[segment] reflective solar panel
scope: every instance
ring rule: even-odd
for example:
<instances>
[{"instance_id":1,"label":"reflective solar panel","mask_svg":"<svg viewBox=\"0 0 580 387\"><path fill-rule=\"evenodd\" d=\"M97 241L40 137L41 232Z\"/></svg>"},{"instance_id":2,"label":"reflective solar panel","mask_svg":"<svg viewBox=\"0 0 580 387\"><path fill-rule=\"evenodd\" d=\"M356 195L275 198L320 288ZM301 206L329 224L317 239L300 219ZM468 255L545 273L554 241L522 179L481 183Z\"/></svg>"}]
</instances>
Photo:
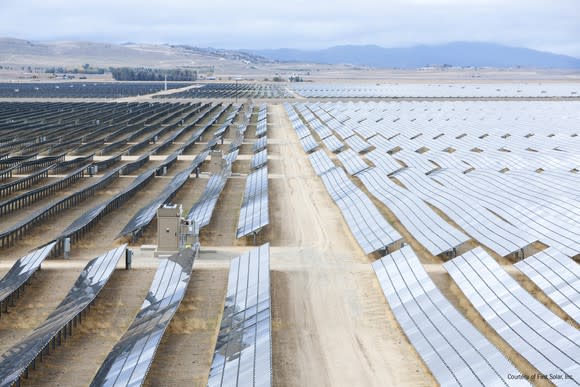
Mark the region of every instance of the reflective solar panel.
<instances>
[{"instance_id":1,"label":"reflective solar panel","mask_svg":"<svg viewBox=\"0 0 580 387\"><path fill-rule=\"evenodd\" d=\"M199 230L209 224L216 204L222 191L226 184L228 179L231 175L231 163L226 163L219 173L212 174L202 195L194 204L187 215L187 219L190 221L194 221Z\"/></svg>"},{"instance_id":2,"label":"reflective solar panel","mask_svg":"<svg viewBox=\"0 0 580 387\"><path fill-rule=\"evenodd\" d=\"M492 328L510 345L544 375L561 375L562 380L550 380L557 385L577 385L578 372L580 371L580 332L563 321L526 291L492 258L483 249L478 247L444 264L444 266L462 291Z\"/></svg>"},{"instance_id":3,"label":"reflective solar panel","mask_svg":"<svg viewBox=\"0 0 580 387\"><path fill-rule=\"evenodd\" d=\"M113 348L99 369L91 384L92 387L101 386L139 386L143 384L153 360L158 346L166 329L178 308L184 296L188 286L192 271L194 260L199 251L199 243L191 249L185 249L170 257L161 260L146 298L129 328Z\"/></svg>"},{"instance_id":4,"label":"reflective solar panel","mask_svg":"<svg viewBox=\"0 0 580 387\"><path fill-rule=\"evenodd\" d=\"M390 225L372 202L348 177L342 169L335 167L322 174L321 177L329 193L341 211L347 224L358 243L366 254L379 250L385 249L402 239L401 235Z\"/></svg>"},{"instance_id":5,"label":"reflective solar panel","mask_svg":"<svg viewBox=\"0 0 580 387\"><path fill-rule=\"evenodd\" d=\"M267 149L264 149L253 156L250 163L250 167L251 169L255 169L259 168L263 166L268 163L267 162L268 158Z\"/></svg>"},{"instance_id":6,"label":"reflective solar panel","mask_svg":"<svg viewBox=\"0 0 580 387\"><path fill-rule=\"evenodd\" d=\"M319 150L314 152L308 156L308 158L316 174L320 175L326 172L331 169L337 167L328 156L324 150Z\"/></svg>"},{"instance_id":7,"label":"reflective solar panel","mask_svg":"<svg viewBox=\"0 0 580 387\"><path fill-rule=\"evenodd\" d=\"M0 281L0 302L3 302L19 288L27 282L30 278L40 267L42 263L50 253L57 242L52 242L43 247L35 250L23 257L17 260L11 268Z\"/></svg>"},{"instance_id":8,"label":"reflective solar panel","mask_svg":"<svg viewBox=\"0 0 580 387\"><path fill-rule=\"evenodd\" d=\"M444 386L449 385L529 385L525 380L509 380L508 375L519 375L518 371L469 321L464 318L442 294L429 277L418 258L408 245L376 261L372 264L384 294L396 318L409 340L439 383Z\"/></svg>"},{"instance_id":9,"label":"reflective solar panel","mask_svg":"<svg viewBox=\"0 0 580 387\"><path fill-rule=\"evenodd\" d=\"M319 146L318 144L313 137L309 134L300 139L300 142L305 152L309 153L318 148Z\"/></svg>"},{"instance_id":10,"label":"reflective solar panel","mask_svg":"<svg viewBox=\"0 0 580 387\"><path fill-rule=\"evenodd\" d=\"M347 171L351 175L355 175L369 168L369 165L364 162L353 150L348 149L338 154L338 158L341 162Z\"/></svg>"},{"instance_id":11,"label":"reflective solar panel","mask_svg":"<svg viewBox=\"0 0 580 387\"><path fill-rule=\"evenodd\" d=\"M371 145L357 135L353 135L345 139L344 142L351 148L358 153L363 153L369 151L372 147Z\"/></svg>"},{"instance_id":12,"label":"reflective solar panel","mask_svg":"<svg viewBox=\"0 0 580 387\"><path fill-rule=\"evenodd\" d=\"M188 168L175 175L159 195L159 196L140 209L134 217L130 220L119 234L118 237L126 235L141 229L149 224L153 219L156 216L157 210L160 206L170 200L173 195L184 185L189 177L203 162L209 154L209 151L205 150L198 154Z\"/></svg>"},{"instance_id":13,"label":"reflective solar panel","mask_svg":"<svg viewBox=\"0 0 580 387\"><path fill-rule=\"evenodd\" d=\"M232 260L229 273L228 284L222 320L208 380L208 386L268 386L272 385L271 366L271 324L269 258L269 244L265 244Z\"/></svg>"},{"instance_id":14,"label":"reflective solar panel","mask_svg":"<svg viewBox=\"0 0 580 387\"><path fill-rule=\"evenodd\" d=\"M334 135L330 135L322 140L322 141L327 148L334 153L338 153L339 152L344 148L344 144L335 136Z\"/></svg>"},{"instance_id":15,"label":"reflective solar panel","mask_svg":"<svg viewBox=\"0 0 580 387\"><path fill-rule=\"evenodd\" d=\"M93 301L98 295L109 279L121 257L124 253L127 245L125 244L102 255L90 261L85 267L69 292L63 300L41 325L34 329L32 333L4 353L0 359L0 380L2 385L7 386L17 382L26 369L42 351L49 345L50 341Z\"/></svg>"},{"instance_id":16,"label":"reflective solar panel","mask_svg":"<svg viewBox=\"0 0 580 387\"><path fill-rule=\"evenodd\" d=\"M574 320L580 324L580 266L573 260L555 248L551 247L513 265L524 273L531 280L551 299Z\"/></svg>"},{"instance_id":17,"label":"reflective solar panel","mask_svg":"<svg viewBox=\"0 0 580 387\"><path fill-rule=\"evenodd\" d=\"M236 234L237 239L258 231L269 223L268 194L268 171L267 167L263 167L252 173L247 176L245 189L240 212Z\"/></svg>"},{"instance_id":18,"label":"reflective solar panel","mask_svg":"<svg viewBox=\"0 0 580 387\"><path fill-rule=\"evenodd\" d=\"M267 136L263 136L256 141L253 146L253 150L254 152L258 152L266 148L267 146Z\"/></svg>"}]
</instances>

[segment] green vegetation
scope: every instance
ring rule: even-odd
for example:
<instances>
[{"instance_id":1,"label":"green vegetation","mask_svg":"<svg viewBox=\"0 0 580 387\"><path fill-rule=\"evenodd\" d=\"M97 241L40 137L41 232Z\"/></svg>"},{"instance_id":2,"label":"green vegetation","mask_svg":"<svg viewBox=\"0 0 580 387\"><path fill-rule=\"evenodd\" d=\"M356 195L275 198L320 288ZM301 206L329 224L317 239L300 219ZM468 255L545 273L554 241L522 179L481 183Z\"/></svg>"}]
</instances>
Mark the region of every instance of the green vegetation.
<instances>
[{"instance_id":1,"label":"green vegetation","mask_svg":"<svg viewBox=\"0 0 580 387\"><path fill-rule=\"evenodd\" d=\"M111 72L114 79L120 81L164 81L166 75L168 81L193 81L197 80L197 71L188 69L163 69L141 68L136 68L123 67L119 68L111 68Z\"/></svg>"},{"instance_id":2,"label":"green vegetation","mask_svg":"<svg viewBox=\"0 0 580 387\"><path fill-rule=\"evenodd\" d=\"M89 64L85 64L78 68L67 68L62 66L54 67L50 67L45 69L45 73L60 74L104 74L106 70L105 68L92 68Z\"/></svg>"}]
</instances>

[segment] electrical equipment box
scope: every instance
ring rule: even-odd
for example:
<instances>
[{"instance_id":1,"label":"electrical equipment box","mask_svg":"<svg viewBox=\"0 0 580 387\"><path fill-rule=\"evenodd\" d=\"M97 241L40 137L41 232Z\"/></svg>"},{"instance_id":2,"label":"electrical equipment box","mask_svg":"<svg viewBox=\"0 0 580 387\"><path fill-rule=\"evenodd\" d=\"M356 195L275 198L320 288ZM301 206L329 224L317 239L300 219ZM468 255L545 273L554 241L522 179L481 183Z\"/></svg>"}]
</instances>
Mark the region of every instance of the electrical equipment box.
<instances>
[{"instance_id":1,"label":"electrical equipment box","mask_svg":"<svg viewBox=\"0 0 580 387\"><path fill-rule=\"evenodd\" d=\"M166 253L174 253L179 251L180 245L181 222L182 214L182 205L172 204L174 205L165 205L159 208L157 212L157 228L158 232L157 251L158 255Z\"/></svg>"}]
</instances>

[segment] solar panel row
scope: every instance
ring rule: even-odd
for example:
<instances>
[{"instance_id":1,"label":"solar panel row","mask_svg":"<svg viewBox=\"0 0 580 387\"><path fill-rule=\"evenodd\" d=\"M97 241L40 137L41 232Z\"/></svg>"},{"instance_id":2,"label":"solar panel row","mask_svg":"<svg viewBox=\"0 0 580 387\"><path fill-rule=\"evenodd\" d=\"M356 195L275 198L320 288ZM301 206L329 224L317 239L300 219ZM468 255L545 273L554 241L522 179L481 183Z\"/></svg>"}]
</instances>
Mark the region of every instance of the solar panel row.
<instances>
[{"instance_id":1,"label":"solar panel row","mask_svg":"<svg viewBox=\"0 0 580 387\"><path fill-rule=\"evenodd\" d=\"M269 259L269 244L265 244L232 260L229 273L228 284L222 320L208 380L208 386L245 386L266 387L272 384L270 288Z\"/></svg>"},{"instance_id":2,"label":"solar panel row","mask_svg":"<svg viewBox=\"0 0 580 387\"><path fill-rule=\"evenodd\" d=\"M236 234L236 238L240 238L248 235L257 233L261 229L269 223L268 194L268 171L267 167L263 167L252 173L247 176L245 189L240 212Z\"/></svg>"},{"instance_id":3,"label":"solar panel row","mask_svg":"<svg viewBox=\"0 0 580 387\"><path fill-rule=\"evenodd\" d=\"M518 262L514 265L536 284L551 299L559 306L576 322L580 324L580 267L575 261L568 257L558 250L551 247L529 257L522 261Z\"/></svg>"},{"instance_id":4,"label":"solar panel row","mask_svg":"<svg viewBox=\"0 0 580 387\"><path fill-rule=\"evenodd\" d=\"M544 375L559 375L563 378L550 380L557 385L577 385L580 372L580 333L553 313L527 292L492 258L481 248L476 248L444 264L446 269L469 300L487 322L500 336Z\"/></svg>"},{"instance_id":5,"label":"solar panel row","mask_svg":"<svg viewBox=\"0 0 580 387\"><path fill-rule=\"evenodd\" d=\"M138 386L142 385L146 377L164 333L182 301L187 289L191 276L194 261L199 252L199 243L191 249L184 249L176 254L161 260L146 298L136 316L125 333L115 345L99 369L90 386Z\"/></svg>"},{"instance_id":6,"label":"solar panel row","mask_svg":"<svg viewBox=\"0 0 580 387\"><path fill-rule=\"evenodd\" d=\"M53 350L68 335L72 335L73 323L76 324L84 310L89 307L105 285L113 272L120 258L126 250L125 244L90 261L83 270L72 288L64 299L42 324L33 330L31 334L23 339L3 354L0 360L0 385L9 386L19 381L20 376L25 373L29 366L34 363L37 357L50 350L51 342Z\"/></svg>"},{"instance_id":7,"label":"solar panel row","mask_svg":"<svg viewBox=\"0 0 580 387\"><path fill-rule=\"evenodd\" d=\"M0 315L4 311L4 307L8 308L7 300L19 295L21 287L25 284L40 267L42 263L48 256L55 245L55 241L37 249L16 261L8 272L0 281Z\"/></svg>"},{"instance_id":8,"label":"solar panel row","mask_svg":"<svg viewBox=\"0 0 580 387\"><path fill-rule=\"evenodd\" d=\"M468 236L451 226L413 193L396 185L380 170L376 168L372 168L357 175L369 192L389 208L413 237L433 255L438 255L456 248L469 240Z\"/></svg>"},{"instance_id":9,"label":"solar panel row","mask_svg":"<svg viewBox=\"0 0 580 387\"><path fill-rule=\"evenodd\" d=\"M383 250L396 243L401 241L402 237L385 219L373 203L348 177L342 169L335 167L322 174L321 177L325 185L327 190L343 214L344 218L355 238L365 253L369 254L378 250Z\"/></svg>"},{"instance_id":10,"label":"solar panel row","mask_svg":"<svg viewBox=\"0 0 580 387\"><path fill-rule=\"evenodd\" d=\"M320 83L312 84L301 83L290 86L296 93L307 98L396 98L440 98L457 97L466 98L531 97L574 97L580 95L580 87L573 84L527 83L479 84L457 83L441 84L412 84L400 83L375 85L365 84L324 84Z\"/></svg>"},{"instance_id":11,"label":"solar panel row","mask_svg":"<svg viewBox=\"0 0 580 387\"><path fill-rule=\"evenodd\" d=\"M444 386L507 385L511 386L522 385L530 385L524 380L511 380L508 375L519 375L519 371L467 320L453 306L442 294L426 272L418 258L408 245L390 254L372 264L384 294L396 318L404 332L440 385Z\"/></svg>"}]
</instances>

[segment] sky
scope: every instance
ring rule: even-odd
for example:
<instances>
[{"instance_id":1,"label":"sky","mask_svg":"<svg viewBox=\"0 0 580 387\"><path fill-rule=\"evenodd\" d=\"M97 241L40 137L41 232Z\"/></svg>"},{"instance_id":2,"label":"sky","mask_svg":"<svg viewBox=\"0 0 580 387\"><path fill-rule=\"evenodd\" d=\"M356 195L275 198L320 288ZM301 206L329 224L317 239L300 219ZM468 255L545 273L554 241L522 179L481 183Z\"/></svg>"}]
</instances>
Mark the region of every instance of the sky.
<instances>
[{"instance_id":1,"label":"sky","mask_svg":"<svg viewBox=\"0 0 580 387\"><path fill-rule=\"evenodd\" d=\"M346 44L374 44L386 47L403 47L421 44L437 44L459 41L489 42L531 48L580 57L580 0L326 0L298 0L294 1L252 0L239 1L223 0L200 1L184 0L153 1L149 0L0 0L0 36L42 41L55 40L81 40L116 43L128 42L186 44L195 46L234 49L298 48L317 49Z\"/></svg>"}]
</instances>

